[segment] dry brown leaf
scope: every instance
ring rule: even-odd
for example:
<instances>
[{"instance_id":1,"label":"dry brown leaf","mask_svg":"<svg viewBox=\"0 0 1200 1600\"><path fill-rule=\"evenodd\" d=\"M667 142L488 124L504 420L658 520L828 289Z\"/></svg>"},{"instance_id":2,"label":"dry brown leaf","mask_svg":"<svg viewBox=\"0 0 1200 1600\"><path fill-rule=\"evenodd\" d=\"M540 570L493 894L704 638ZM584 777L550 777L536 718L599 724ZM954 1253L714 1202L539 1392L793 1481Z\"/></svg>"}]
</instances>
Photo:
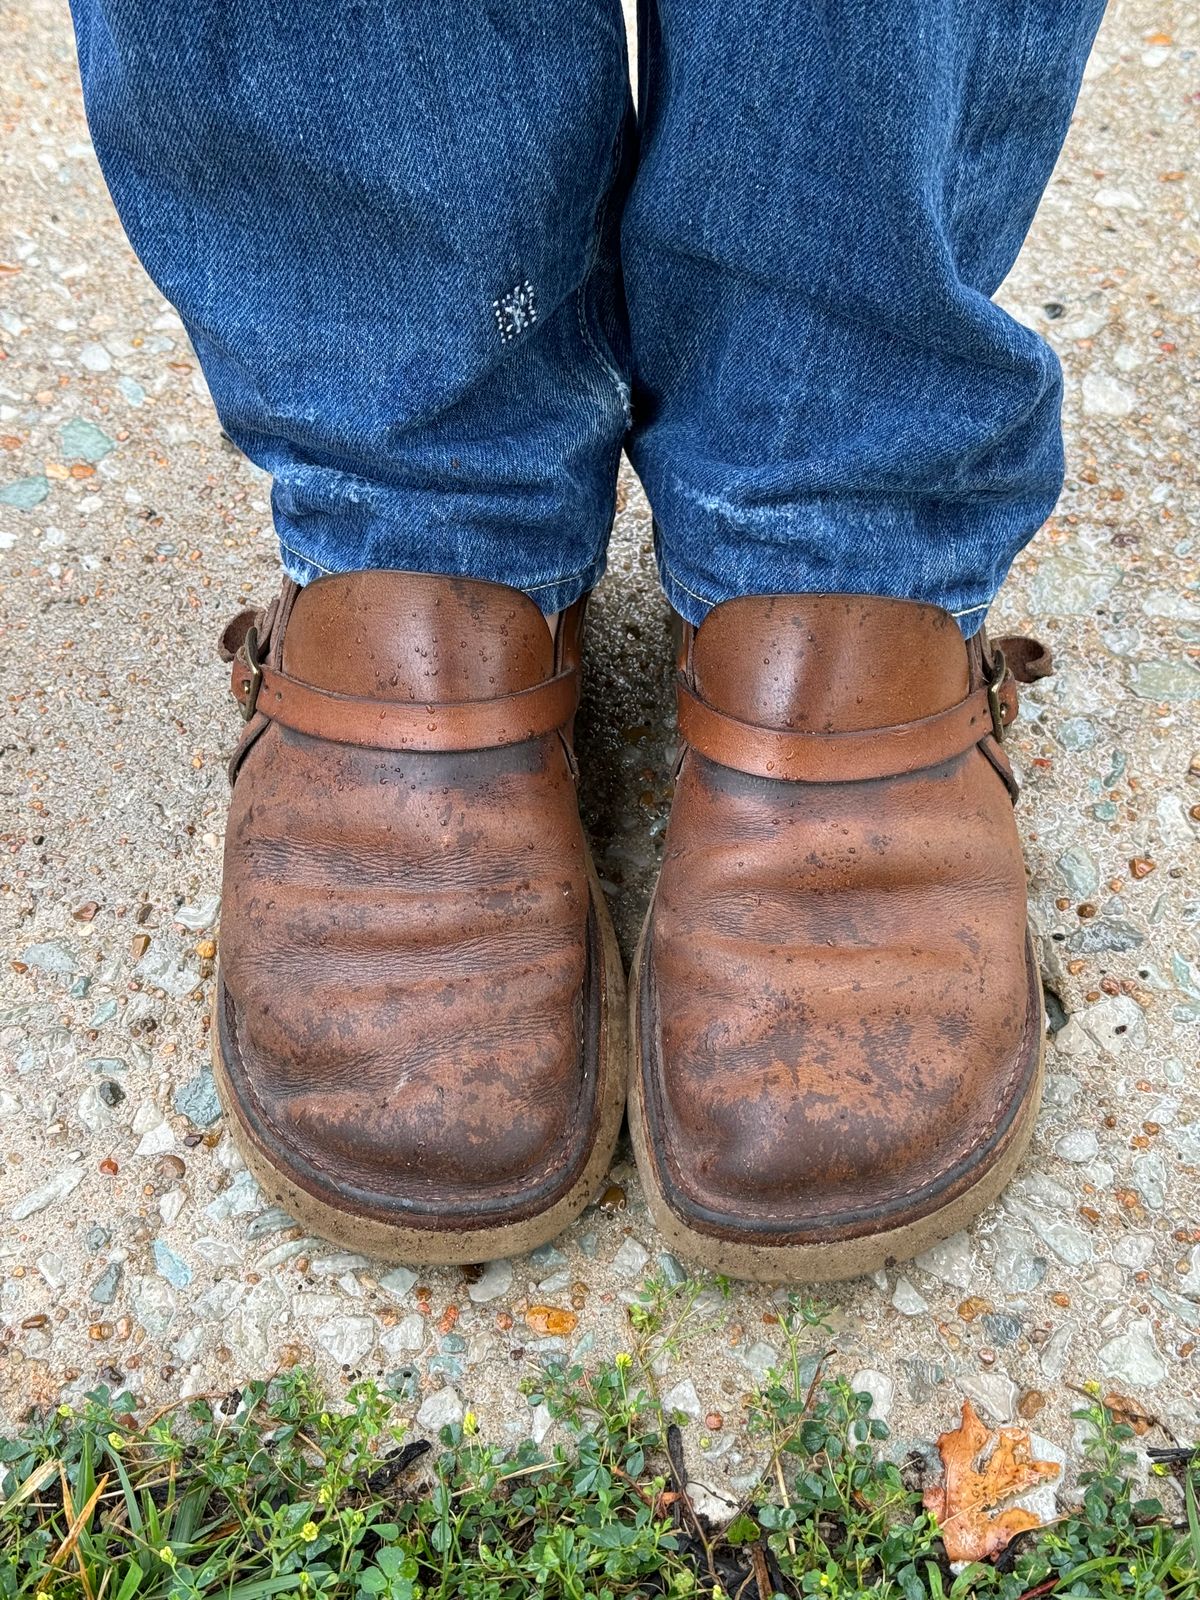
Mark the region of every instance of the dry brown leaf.
<instances>
[{"instance_id":1,"label":"dry brown leaf","mask_svg":"<svg viewBox=\"0 0 1200 1600\"><path fill-rule=\"evenodd\" d=\"M981 1421L968 1400L963 1402L961 1427L941 1435L937 1442L944 1469L944 1484L924 1492L924 1507L936 1517L950 1561L973 1561L994 1558L1017 1534L1039 1526L1037 1517L1023 1509L996 1510L1001 1503L1059 1475L1057 1463L1031 1459L1029 1431L1010 1427L993 1434ZM986 1462L977 1466L988 1445L994 1445Z\"/></svg>"},{"instance_id":2,"label":"dry brown leaf","mask_svg":"<svg viewBox=\"0 0 1200 1600\"><path fill-rule=\"evenodd\" d=\"M1138 1436L1143 1435L1158 1422L1152 1414L1146 1412L1134 1401L1116 1391L1111 1391L1104 1395L1103 1404L1111 1412L1118 1421L1129 1424Z\"/></svg>"},{"instance_id":3,"label":"dry brown leaf","mask_svg":"<svg viewBox=\"0 0 1200 1600\"><path fill-rule=\"evenodd\" d=\"M524 1321L534 1333L542 1336L569 1335L577 1325L578 1317L571 1311L550 1306L536 1305L529 1308Z\"/></svg>"}]
</instances>

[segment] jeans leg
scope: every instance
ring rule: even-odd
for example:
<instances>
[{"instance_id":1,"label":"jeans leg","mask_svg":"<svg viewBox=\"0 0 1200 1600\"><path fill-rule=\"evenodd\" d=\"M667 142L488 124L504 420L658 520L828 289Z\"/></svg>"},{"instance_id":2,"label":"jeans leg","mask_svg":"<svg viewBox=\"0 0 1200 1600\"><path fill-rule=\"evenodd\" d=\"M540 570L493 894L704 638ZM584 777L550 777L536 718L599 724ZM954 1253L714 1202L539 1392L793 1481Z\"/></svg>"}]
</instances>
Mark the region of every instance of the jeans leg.
<instances>
[{"instance_id":1,"label":"jeans leg","mask_svg":"<svg viewBox=\"0 0 1200 1600\"><path fill-rule=\"evenodd\" d=\"M642 158L623 226L623 254L634 354L634 461L654 508L663 578L673 605L697 623L711 604L744 593L842 591L925 599L959 614L965 633L974 632L1014 556L1052 509L1061 486L1060 367L1047 345L990 301L1017 254L1062 142L1104 0L762 0L731 17L721 0L648 0L644 21Z\"/></svg>"},{"instance_id":2,"label":"jeans leg","mask_svg":"<svg viewBox=\"0 0 1200 1600\"><path fill-rule=\"evenodd\" d=\"M382 566L478 576L526 589L548 613L569 604L600 576L613 508L617 462L628 415L628 344L616 243L631 128L625 41L619 0L548 0L540 5L390 4L385 0L72 0L86 106L104 176L136 251L188 328L225 429L246 453L274 475L273 510L286 569L301 582L323 572Z\"/></svg>"}]
</instances>

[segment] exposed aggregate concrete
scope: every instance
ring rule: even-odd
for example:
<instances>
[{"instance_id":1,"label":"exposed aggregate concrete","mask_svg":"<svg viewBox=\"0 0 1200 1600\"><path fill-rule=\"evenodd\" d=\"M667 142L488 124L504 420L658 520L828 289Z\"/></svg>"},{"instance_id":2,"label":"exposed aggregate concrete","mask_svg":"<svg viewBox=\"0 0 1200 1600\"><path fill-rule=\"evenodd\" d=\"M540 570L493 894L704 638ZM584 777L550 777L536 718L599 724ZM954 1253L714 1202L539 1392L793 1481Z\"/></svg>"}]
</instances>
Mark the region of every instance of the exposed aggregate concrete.
<instances>
[{"instance_id":1,"label":"exposed aggregate concrete","mask_svg":"<svg viewBox=\"0 0 1200 1600\"><path fill-rule=\"evenodd\" d=\"M313 1361L337 1387L354 1371L391 1376L424 1429L475 1409L486 1431L545 1434L549 1416L530 1410L517 1385L551 1355L602 1356L629 1344L626 1305L648 1272L684 1275L655 1239L625 1150L608 1200L535 1258L463 1272L392 1270L322 1245L265 1204L232 1149L208 1078L206 1015L216 942L226 754L237 728L212 641L233 609L270 593L276 571L264 476L223 442L181 324L133 260L105 194L82 117L65 6L28 0L0 8L7 78L0 170L0 614L5 638L0 1022L0 1415L122 1380L150 1399L231 1386L280 1362ZM1058 672L1027 692L1012 744L1024 789L1019 815L1053 1027L1046 1101L1033 1148L1009 1194L971 1229L913 1263L825 1293L840 1353L904 1441L936 1436L968 1395L989 1422L1026 1419L1057 1448L1072 1450L1073 1386L1090 1379L1139 1398L1176 1437L1194 1439L1200 1419L1200 883L1200 545L1196 542L1200 228L1194 174L1200 106L1200 26L1194 6L1127 0L1109 11L1067 147L1003 300L1050 339L1065 363L1069 480L1057 514L1017 565L993 614L994 631L1029 630L1054 647ZM673 743L669 625L653 573L646 503L628 480L606 581L594 601L581 739L584 806L627 956L636 939L666 825ZM708 1484L737 1493L756 1460L739 1422L744 1395L778 1357L777 1296L767 1287L704 1296L700 1331L662 1374ZM537 1337L524 1318L539 1302L575 1311L571 1335Z\"/></svg>"}]
</instances>

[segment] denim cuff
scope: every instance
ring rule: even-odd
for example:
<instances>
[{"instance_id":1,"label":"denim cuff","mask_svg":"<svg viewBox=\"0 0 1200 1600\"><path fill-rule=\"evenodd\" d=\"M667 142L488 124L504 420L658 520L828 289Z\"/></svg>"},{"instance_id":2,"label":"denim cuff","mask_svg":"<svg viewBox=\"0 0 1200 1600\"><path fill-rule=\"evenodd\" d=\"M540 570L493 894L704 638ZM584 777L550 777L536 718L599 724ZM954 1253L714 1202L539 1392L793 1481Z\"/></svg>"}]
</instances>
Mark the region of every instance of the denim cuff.
<instances>
[{"instance_id":1,"label":"denim cuff","mask_svg":"<svg viewBox=\"0 0 1200 1600\"><path fill-rule=\"evenodd\" d=\"M602 549L585 568L575 573L547 578L532 575L526 582L520 572L510 565L472 563L469 570L462 564L439 561L436 550L425 550L419 557L396 552L388 564L391 570L422 572L492 582L516 589L528 595L545 615L551 616L566 609L596 585L605 570L606 556ZM322 564L299 550L279 532L278 537L282 565L288 576L302 586L318 578L337 572L361 570L361 564L353 561L334 567Z\"/></svg>"},{"instance_id":2,"label":"denim cuff","mask_svg":"<svg viewBox=\"0 0 1200 1600\"><path fill-rule=\"evenodd\" d=\"M876 566L867 571L851 562L836 572L811 572L800 562L779 562L777 551L764 550L760 566L746 552L716 592L703 573L697 573L673 551L668 555L660 528L655 524L654 546L661 582L669 603L688 623L698 626L712 607L738 595L851 593L912 600L940 606L956 618L965 638L971 638L984 624L988 611L1013 559L1006 556L1001 567L971 573L969 583L949 581L944 590L931 583L937 567L914 559L897 561L888 572Z\"/></svg>"}]
</instances>

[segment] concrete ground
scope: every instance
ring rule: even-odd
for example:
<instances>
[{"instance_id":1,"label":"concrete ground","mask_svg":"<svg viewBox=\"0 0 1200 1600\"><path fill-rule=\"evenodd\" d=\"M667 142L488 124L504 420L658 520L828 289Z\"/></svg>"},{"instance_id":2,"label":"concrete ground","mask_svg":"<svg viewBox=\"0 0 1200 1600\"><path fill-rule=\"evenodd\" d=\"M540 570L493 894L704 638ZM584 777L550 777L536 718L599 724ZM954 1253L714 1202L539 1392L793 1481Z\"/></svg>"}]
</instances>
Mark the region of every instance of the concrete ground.
<instances>
[{"instance_id":1,"label":"concrete ground","mask_svg":"<svg viewBox=\"0 0 1200 1600\"><path fill-rule=\"evenodd\" d=\"M234 1153L211 1093L205 1023L217 929L226 755L238 728L212 642L229 613L273 588L275 564L264 477L223 443L183 329L132 258L103 189L82 116L66 7L55 0L8 0L0 9L7 64L0 153L0 590L5 690L0 1047L0 1413L125 1380L148 1399L229 1386L284 1362L314 1362L338 1389L353 1370L392 1377L426 1428L470 1402L493 1434L545 1428L517 1388L551 1353L610 1354L628 1342L626 1304L648 1271L670 1273L623 1151L610 1195L552 1248L483 1273L394 1271L329 1249L265 1206ZM902 1440L933 1438L968 1394L989 1421L1021 1419L1069 1451L1077 1386L1090 1379L1137 1398L1180 1438L1195 1438L1200 1417L1200 956L1199 548L1195 531L1200 227L1194 178L1200 105L1200 21L1192 5L1123 0L1105 22L1066 150L1004 300L1050 339L1065 363L1069 480L1058 512L1012 573L992 620L1048 640L1059 670L1029 692L1014 738L1036 934L1053 1003L1048 1092L1034 1147L1010 1193L972 1228L915 1263L828 1292L842 1368L871 1389ZM648 511L631 481L595 609L582 740L584 804L628 954L655 870L670 794L668 621L652 573ZM663 1380L691 1421L688 1450L714 1488L745 1484L754 1456L740 1426L744 1394L780 1350L774 1292L756 1287L705 1297L701 1332ZM535 1303L575 1312L570 1336L538 1337L525 1317Z\"/></svg>"}]
</instances>

